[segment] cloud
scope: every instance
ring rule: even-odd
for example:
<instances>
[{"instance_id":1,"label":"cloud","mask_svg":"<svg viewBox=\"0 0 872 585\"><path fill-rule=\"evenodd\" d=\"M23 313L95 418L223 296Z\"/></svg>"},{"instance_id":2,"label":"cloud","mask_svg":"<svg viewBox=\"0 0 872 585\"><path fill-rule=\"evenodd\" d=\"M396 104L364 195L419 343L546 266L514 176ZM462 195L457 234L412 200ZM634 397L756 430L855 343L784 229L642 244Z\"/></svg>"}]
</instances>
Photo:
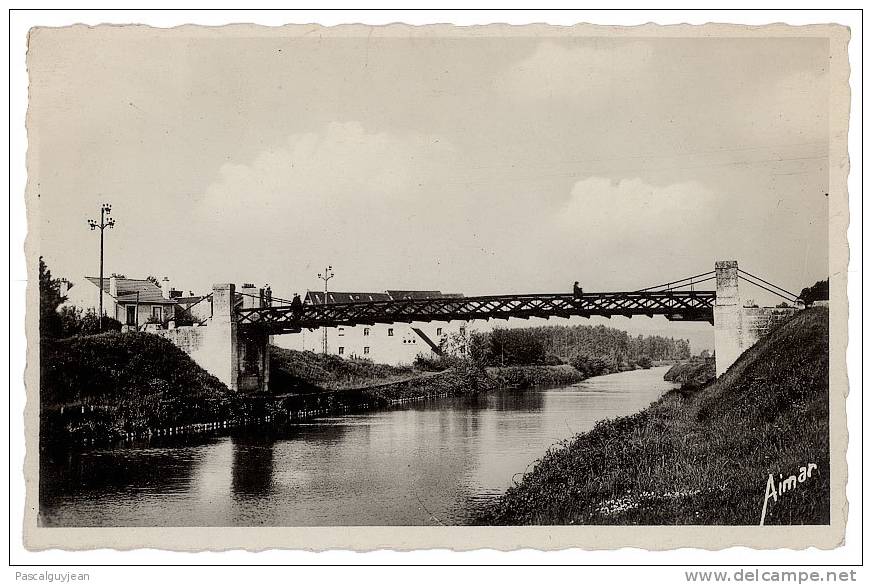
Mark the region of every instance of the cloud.
<instances>
[{"instance_id":1,"label":"cloud","mask_svg":"<svg viewBox=\"0 0 872 585\"><path fill-rule=\"evenodd\" d=\"M322 195L337 197L345 203L360 199L360 190L390 198L404 197L409 187L420 181L416 169L427 166L428 160L443 158L450 148L437 138L416 134L397 136L385 133L369 133L357 122L336 123L332 122L319 132L302 133L289 136L284 145L261 152L252 162L245 164L225 164L220 170L220 178L207 189L206 198L212 202L222 204L238 204L239 190L256 187L256 192L247 192L247 198L254 197L277 204L306 202L310 203L323 199Z\"/></svg>"},{"instance_id":2,"label":"cloud","mask_svg":"<svg viewBox=\"0 0 872 585\"><path fill-rule=\"evenodd\" d=\"M358 122L334 123L318 131L291 135L284 144L263 151L252 161L244 164L230 163L223 165L216 180L207 188L200 207L200 213L214 223L229 222L257 233L276 228L283 216L298 230L311 231L312 225L323 231L329 225L380 221L380 211L390 210L394 216L410 211L410 204L416 204L422 192L432 189L441 179L443 166L453 155L453 148L437 137L418 134L401 135L368 132Z\"/></svg>"},{"instance_id":3,"label":"cloud","mask_svg":"<svg viewBox=\"0 0 872 585\"><path fill-rule=\"evenodd\" d=\"M601 177L591 177L575 183L565 204L559 211L554 223L561 232L575 234L589 251L616 253L621 250L630 255L640 254L646 257L667 255L698 256L700 242L710 241L718 211L715 193L696 181L682 182L660 186L650 184L638 178L615 181ZM688 250L689 245L698 246L693 250Z\"/></svg>"},{"instance_id":4,"label":"cloud","mask_svg":"<svg viewBox=\"0 0 872 585\"><path fill-rule=\"evenodd\" d=\"M586 97L594 101L603 101L619 86L631 85L635 76L647 66L653 54L652 46L643 42L613 43L568 47L547 41L540 44L530 56L507 69L496 83L496 89L527 99L555 98L560 99Z\"/></svg>"},{"instance_id":5,"label":"cloud","mask_svg":"<svg viewBox=\"0 0 872 585\"><path fill-rule=\"evenodd\" d=\"M455 149L438 135L369 132L358 122L328 123L317 131L290 135L282 144L262 151L250 162L224 164L198 204L194 220L200 224L197 230L210 244L213 271L233 276L247 274L276 283L308 282L321 261L342 265L346 282L365 283L387 280L383 273L395 275L422 257L421 246L435 246L438 242L427 234L454 209L444 198L445 182L456 159Z\"/></svg>"}]
</instances>

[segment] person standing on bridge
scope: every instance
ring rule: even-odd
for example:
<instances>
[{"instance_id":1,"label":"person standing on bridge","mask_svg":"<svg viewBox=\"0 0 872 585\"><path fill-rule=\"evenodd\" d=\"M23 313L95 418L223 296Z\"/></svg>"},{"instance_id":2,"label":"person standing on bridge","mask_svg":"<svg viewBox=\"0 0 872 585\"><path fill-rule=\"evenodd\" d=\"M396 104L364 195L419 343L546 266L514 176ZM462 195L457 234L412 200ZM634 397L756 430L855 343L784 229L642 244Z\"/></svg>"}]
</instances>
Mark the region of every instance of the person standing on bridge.
<instances>
[{"instance_id":1,"label":"person standing on bridge","mask_svg":"<svg viewBox=\"0 0 872 585\"><path fill-rule=\"evenodd\" d=\"M302 302L299 294L295 293L292 299L291 304L291 311L294 319L297 320L301 319L302 315Z\"/></svg>"},{"instance_id":2,"label":"person standing on bridge","mask_svg":"<svg viewBox=\"0 0 872 585\"><path fill-rule=\"evenodd\" d=\"M575 298L580 298L583 294L583 289L579 286L579 281L575 281L574 285L573 286L573 294Z\"/></svg>"}]
</instances>

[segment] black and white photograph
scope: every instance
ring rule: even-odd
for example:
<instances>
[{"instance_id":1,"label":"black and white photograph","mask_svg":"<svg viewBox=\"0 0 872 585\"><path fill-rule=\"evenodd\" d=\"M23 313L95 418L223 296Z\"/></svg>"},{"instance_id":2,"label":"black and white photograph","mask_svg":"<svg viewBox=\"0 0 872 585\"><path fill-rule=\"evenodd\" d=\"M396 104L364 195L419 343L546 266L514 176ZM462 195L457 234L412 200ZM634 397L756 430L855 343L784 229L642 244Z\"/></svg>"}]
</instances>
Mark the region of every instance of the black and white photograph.
<instances>
[{"instance_id":1,"label":"black and white photograph","mask_svg":"<svg viewBox=\"0 0 872 585\"><path fill-rule=\"evenodd\" d=\"M124 529L125 546L220 548L234 529L293 529L290 547L317 536L311 547L424 547L430 529L453 529L435 547L638 547L652 550L679 546L836 547L843 541L847 514L845 396L847 224L848 28L840 25L745 27L722 25L638 28L523 26L186 26L170 28L131 25L33 27L28 33L27 192L29 472L33 499L24 516L28 548L114 546L106 529ZM180 545L144 529L201 528L215 540Z\"/></svg>"}]
</instances>

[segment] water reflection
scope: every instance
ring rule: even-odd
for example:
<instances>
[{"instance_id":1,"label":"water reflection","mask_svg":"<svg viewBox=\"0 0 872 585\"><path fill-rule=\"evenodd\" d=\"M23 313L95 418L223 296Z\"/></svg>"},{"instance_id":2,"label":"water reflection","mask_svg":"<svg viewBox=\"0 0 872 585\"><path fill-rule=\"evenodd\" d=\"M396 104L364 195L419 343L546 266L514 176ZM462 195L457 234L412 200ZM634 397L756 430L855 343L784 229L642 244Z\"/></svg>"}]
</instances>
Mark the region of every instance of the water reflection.
<instances>
[{"instance_id":1,"label":"water reflection","mask_svg":"<svg viewBox=\"0 0 872 585\"><path fill-rule=\"evenodd\" d=\"M464 523L479 503L503 491L553 444L591 428L598 420L639 411L672 385L662 381L663 368L601 377L568 388L494 393L410 404L395 410L322 419L306 424L238 432L232 436L201 439L193 444L162 442L121 449L41 454L40 521L43 525L89 526L426 525Z\"/></svg>"},{"instance_id":2,"label":"water reflection","mask_svg":"<svg viewBox=\"0 0 872 585\"><path fill-rule=\"evenodd\" d=\"M242 499L248 499L254 497L265 497L270 493L274 471L273 467L274 451L274 441L273 437L258 438L244 437L230 439L233 446L232 453L232 476L231 489L235 497Z\"/></svg>"}]
</instances>

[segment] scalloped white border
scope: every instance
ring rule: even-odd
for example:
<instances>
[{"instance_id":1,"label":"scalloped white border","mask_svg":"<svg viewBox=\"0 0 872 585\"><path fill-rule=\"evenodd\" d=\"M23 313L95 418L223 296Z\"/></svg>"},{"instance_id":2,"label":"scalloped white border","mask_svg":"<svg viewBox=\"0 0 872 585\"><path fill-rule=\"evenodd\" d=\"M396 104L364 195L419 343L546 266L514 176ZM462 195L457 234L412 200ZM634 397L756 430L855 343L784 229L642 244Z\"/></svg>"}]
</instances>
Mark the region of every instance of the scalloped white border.
<instances>
[{"instance_id":1,"label":"scalloped white border","mask_svg":"<svg viewBox=\"0 0 872 585\"><path fill-rule=\"evenodd\" d=\"M155 546L175 548L174 544L179 545L188 550L195 550L213 546L221 548L238 546L249 549L261 546L277 546L284 547L293 546L295 540L291 534L279 534L288 531L297 531L301 529L241 529L220 529L224 534L220 536L221 541L217 541L210 538L202 538L215 535L202 534L204 529L175 529L171 530L163 529L158 530L148 529L133 529L136 534L130 534L138 545L146 545L150 543ZM471 542L473 535L469 532L479 529L465 528L448 528L446 529L410 528L427 540L415 542L417 538L406 539L397 533L405 530L376 528L371 528L356 530L330 528L326 529L306 529L304 538L308 544L299 544L304 548L311 549L321 546L342 545L334 539L334 533L341 531L345 533L359 544L368 549L377 548L385 544L398 546L403 549L407 546L418 547L426 547L443 546L457 550L459 544L458 540L463 540L464 544L478 546ZM534 527L527 529L513 529L485 528L479 530L491 531L491 535L483 534L483 536L489 540L494 537L501 541L505 535L510 539L509 548L524 544L547 548L551 548L563 546L571 546L580 544L576 534L564 534L565 530L574 530L570 527L549 528L543 527ZM723 547L735 544L750 546L766 546L763 542L753 542L761 536L759 532L755 535L745 535L749 538L734 538L735 535L725 533L736 531L736 528L719 529L711 527L701 527L704 533L695 532L694 529L700 529L700 527L689 527L685 534L681 535L680 540L689 545L713 544L717 547ZM681 543L670 537L680 536L676 533L676 528L671 527L661 528L648 527L640 529L636 528L632 529L636 535L627 540L617 533L609 534L610 530L603 531L594 546L614 546L615 542L611 541L612 537L620 538L625 544L647 544L649 548L654 543L659 543L660 547L675 547ZM125 529L92 529L100 535L92 544L127 548L131 543L125 537ZM680 34L684 36L690 33L687 27L680 26L663 29L651 25L640 28L635 28L630 31L623 30L633 35L652 34ZM68 535L63 535L58 532L51 539L60 538L65 541L65 546L85 543L91 536L84 533L91 529L68 529L72 532ZM778 31L782 33L797 34L796 30L783 27L760 29L751 29L741 27L732 30L736 33L741 29L741 34L762 34L770 35ZM831 240L833 233L844 234L847 220L847 213L833 214L831 208L831 218L836 215L838 225L831 225ZM777 529L782 527L768 527L776 529L764 536L763 540L768 540L770 544L785 545L784 537L788 534L779 534ZM833 375L839 373L843 375L844 371L844 364L840 359L832 366ZM535 541L526 543L528 537L522 537L519 541L516 534L507 535L506 533L513 533L519 531L527 532ZM834 338L837 332L844 328L837 326L846 322L843 318L833 325L834 329L830 332ZM835 264L837 259L840 267L847 266L847 257L844 262L831 254L831 263ZM844 413L844 404L840 399L836 402L839 408L833 409L833 413L840 412ZM839 144L833 145L837 152L845 153L844 140ZM44 545L51 545L51 541L38 543L42 538L36 537L36 541L31 542L37 546ZM438 534L442 530L454 531L461 530L462 534ZM846 275L844 268L840 270L831 271L835 280L838 274ZM377 29L388 33L399 30L395 27L388 27L383 29ZM495 28L477 29L490 35L494 33ZM356 548L353 542L343 537L344 545ZM15 186L20 182L16 180L13 186L12 194L13 202L15 197ZM835 544L831 539L833 534L825 535L830 545ZM223 28L222 33L233 34L233 29ZM626 531L627 527L613 527L617 532ZM838 171L840 176L847 174L847 167ZM348 29L341 29L334 31L338 34L346 33ZM609 34L620 33L620 30L608 29ZM233 21L224 14L220 14L224 21ZM260 21L260 14L258 17L243 19L250 21L254 20ZM406 18L397 18L396 20L414 21L414 19ZM792 535L797 536L797 529L790 529ZM844 239L838 249L845 250ZM54 532L59 530L67 533L67 529L49 529ZM347 17L342 19L347 22L356 19ZM831 189L831 195L840 192L836 189ZM837 500L837 494L833 493L833 502ZM18 159L19 153L13 151L13 155ZM718 34L722 34L722 27L718 27ZM508 21L512 18L500 18L499 20ZM709 29L702 34L709 34L713 31ZM173 536L182 538L181 542L177 541ZM322 22L329 21L319 15ZM148 20L139 17L135 20L143 21ZM450 18L451 21L458 22L458 18ZM66 536L72 537L72 541L66 540ZM180 562L191 562L189 558ZM203 22L201 18L187 20L197 20ZM654 18L659 21L666 20L661 18ZM325 537L330 543L320 539ZM843 202L847 202L846 193ZM33 510L29 508L28 512L32 514ZM303 20L307 19L294 18L294 20ZM15 250L14 240L12 249ZM529 28L525 32L532 32ZM836 162L837 157L831 159ZM589 527L586 531L593 531ZM438 22L443 19L434 19ZM16 524L10 523L13 528ZM712 538L717 541L712 543ZM822 540L817 542L822 545ZM728 20L736 20L734 17ZM844 120L844 114L840 119ZM845 182L843 176L841 182ZM498 535L497 532L505 532ZM59 545L62 541L56 541ZM85 20L79 18L74 20ZM501 31L502 35L506 31ZM837 312L833 311L833 316ZM838 436L833 437L838 440ZM743 528L738 531L746 530ZM17 193L21 193L20 189Z\"/></svg>"}]
</instances>

